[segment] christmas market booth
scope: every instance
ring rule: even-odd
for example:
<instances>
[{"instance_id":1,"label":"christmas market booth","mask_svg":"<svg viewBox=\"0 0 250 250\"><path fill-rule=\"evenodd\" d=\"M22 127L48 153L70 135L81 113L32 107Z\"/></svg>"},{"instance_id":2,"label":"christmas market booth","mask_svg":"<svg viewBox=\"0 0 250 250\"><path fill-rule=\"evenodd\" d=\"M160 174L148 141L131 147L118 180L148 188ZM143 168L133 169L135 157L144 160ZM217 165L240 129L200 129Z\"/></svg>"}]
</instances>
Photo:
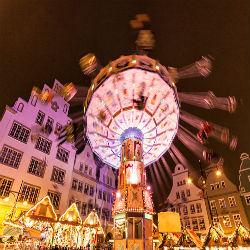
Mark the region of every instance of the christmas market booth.
<instances>
[{"instance_id":1,"label":"christmas market booth","mask_svg":"<svg viewBox=\"0 0 250 250\"><path fill-rule=\"evenodd\" d=\"M75 247L81 246L83 242L82 239L82 220L79 213L78 209L75 203L73 203L65 212L59 219L59 221L55 226L55 231L54 240L55 244L62 246L66 246Z\"/></svg>"},{"instance_id":2,"label":"christmas market booth","mask_svg":"<svg viewBox=\"0 0 250 250\"><path fill-rule=\"evenodd\" d=\"M57 216L55 212L52 204L50 200L49 196L46 196L26 213L25 215L21 217L19 221L24 225L24 236L26 236L33 244L38 245L43 245L47 246L53 243L55 230L55 226L57 221Z\"/></svg>"},{"instance_id":3,"label":"christmas market booth","mask_svg":"<svg viewBox=\"0 0 250 250\"><path fill-rule=\"evenodd\" d=\"M209 230L208 231L207 235L204 241L203 248L210 249L218 249L216 248L223 249L228 249L228 237L224 234L223 230L214 226L210 226Z\"/></svg>"},{"instance_id":4,"label":"christmas market booth","mask_svg":"<svg viewBox=\"0 0 250 250\"><path fill-rule=\"evenodd\" d=\"M230 237L229 242L229 243L233 248L238 249L238 247L242 247L242 248L246 247L246 248L250 249L250 233L249 229L244 226L241 223L236 229L232 236Z\"/></svg>"},{"instance_id":5,"label":"christmas market booth","mask_svg":"<svg viewBox=\"0 0 250 250\"><path fill-rule=\"evenodd\" d=\"M90 247L97 246L97 245L99 241L98 237L99 238L103 239L105 236L105 234L101 225L101 223L95 209L92 211L91 211L83 223L83 247Z\"/></svg>"},{"instance_id":6,"label":"christmas market booth","mask_svg":"<svg viewBox=\"0 0 250 250\"><path fill-rule=\"evenodd\" d=\"M177 242L178 244L179 237L177 233L168 233L162 236L161 244L159 245L159 249L167 250L168 249L173 249L174 247L178 247L178 246Z\"/></svg>"},{"instance_id":7,"label":"christmas market booth","mask_svg":"<svg viewBox=\"0 0 250 250\"><path fill-rule=\"evenodd\" d=\"M184 229L181 234L178 242L177 245L183 249L201 249L203 245L202 241L201 240L193 230L189 229Z\"/></svg>"}]
</instances>

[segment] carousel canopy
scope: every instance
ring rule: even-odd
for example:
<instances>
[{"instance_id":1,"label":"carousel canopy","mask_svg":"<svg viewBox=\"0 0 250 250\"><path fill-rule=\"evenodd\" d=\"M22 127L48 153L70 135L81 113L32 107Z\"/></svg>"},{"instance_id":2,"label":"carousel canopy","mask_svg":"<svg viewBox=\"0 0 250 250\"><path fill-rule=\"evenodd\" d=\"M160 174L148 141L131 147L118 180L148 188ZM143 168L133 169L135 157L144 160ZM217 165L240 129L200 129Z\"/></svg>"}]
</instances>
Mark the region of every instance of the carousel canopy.
<instances>
[{"instance_id":1,"label":"carousel canopy","mask_svg":"<svg viewBox=\"0 0 250 250\"><path fill-rule=\"evenodd\" d=\"M88 228L95 228L97 231L97 233L104 234L104 233L101 223L97 214L95 210L94 210L92 211L91 211L83 223L83 227Z\"/></svg>"},{"instance_id":2,"label":"carousel canopy","mask_svg":"<svg viewBox=\"0 0 250 250\"><path fill-rule=\"evenodd\" d=\"M102 69L93 82L89 90L84 109L87 122L87 136L93 151L106 163L116 168L120 166L121 145L123 138L126 138L128 133L143 139L143 148L144 164L147 166L160 158L167 150L170 146L174 138L178 128L179 110L177 95L173 81L165 67L160 64L156 61L146 56L133 55L129 56L123 56Z\"/></svg>"}]
</instances>

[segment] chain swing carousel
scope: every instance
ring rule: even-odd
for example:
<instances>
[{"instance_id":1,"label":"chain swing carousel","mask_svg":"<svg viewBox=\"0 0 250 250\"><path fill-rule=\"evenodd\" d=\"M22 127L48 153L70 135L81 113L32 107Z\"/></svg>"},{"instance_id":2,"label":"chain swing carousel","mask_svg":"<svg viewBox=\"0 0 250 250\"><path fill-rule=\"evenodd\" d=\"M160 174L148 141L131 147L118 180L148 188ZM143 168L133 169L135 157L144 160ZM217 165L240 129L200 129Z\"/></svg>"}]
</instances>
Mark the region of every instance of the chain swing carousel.
<instances>
[{"instance_id":1,"label":"chain swing carousel","mask_svg":"<svg viewBox=\"0 0 250 250\"><path fill-rule=\"evenodd\" d=\"M92 76L92 81L84 107L84 116L87 125L86 135L93 152L105 163L119 170L118 183L118 190L115 195L113 207L114 223L114 249L153 249L153 217L154 211L150 188L146 183L145 166L149 165L158 160L169 148L178 130L179 112L179 101L175 84L177 79L201 75L208 75L210 71L210 60L205 58L186 68L181 73L172 68L170 72L157 61L148 57L141 49L140 54L123 56L101 69L99 73L95 73L99 63L93 54L89 54L80 59L80 66L85 74ZM150 43L146 43L145 47L140 48L147 50Z\"/></svg>"}]
</instances>

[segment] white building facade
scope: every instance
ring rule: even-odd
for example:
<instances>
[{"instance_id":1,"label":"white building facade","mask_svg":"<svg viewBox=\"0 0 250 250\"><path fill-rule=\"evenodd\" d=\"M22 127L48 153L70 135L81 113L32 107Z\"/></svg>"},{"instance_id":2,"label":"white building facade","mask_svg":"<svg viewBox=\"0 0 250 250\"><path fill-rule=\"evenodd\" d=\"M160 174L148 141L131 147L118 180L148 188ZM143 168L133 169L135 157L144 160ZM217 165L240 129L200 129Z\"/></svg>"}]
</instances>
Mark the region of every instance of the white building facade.
<instances>
[{"instance_id":1,"label":"white building facade","mask_svg":"<svg viewBox=\"0 0 250 250\"><path fill-rule=\"evenodd\" d=\"M71 189L69 193L69 204L74 202L77 204L78 208L83 220L85 220L88 214L94 209L95 209L99 216L100 220L105 232L111 232L113 227L112 210L112 206L113 202L112 193L115 189L115 177L112 168L102 163L102 168L98 169L91 149L89 145L86 145L84 151L77 156L75 162L73 172L72 171ZM101 178L97 178L98 175Z\"/></svg>"},{"instance_id":2,"label":"white building facade","mask_svg":"<svg viewBox=\"0 0 250 250\"><path fill-rule=\"evenodd\" d=\"M204 199L202 197L202 190L195 186L192 182L188 184L188 179L189 175L188 170L184 168L181 164L177 164L174 171L173 175L173 185L170 193L168 197L168 202L170 206L169 210L177 212L180 214L181 223L183 228L189 228L202 235L206 234L209 228L209 223L208 216Z\"/></svg>"},{"instance_id":3,"label":"white building facade","mask_svg":"<svg viewBox=\"0 0 250 250\"><path fill-rule=\"evenodd\" d=\"M62 85L56 79L52 90L48 85L44 85L43 91L48 91L54 95L52 102L46 104L41 102L37 93L33 91L28 102L19 97L13 107L7 106L1 120L0 125L0 202L1 208L5 207L8 211L15 201L17 202L17 208L23 210L27 210L48 194L49 195L57 213L60 214L65 211L68 205L68 195L71 185L71 179L75 155L75 151L73 144L65 143L58 147L58 131L64 126L72 120L68 117L69 104L58 94ZM51 134L40 133L38 138L31 140L35 130L36 131L43 127L50 128ZM27 202L26 206L23 205L23 201ZM6 197L9 197L9 201L7 202Z\"/></svg>"}]
</instances>

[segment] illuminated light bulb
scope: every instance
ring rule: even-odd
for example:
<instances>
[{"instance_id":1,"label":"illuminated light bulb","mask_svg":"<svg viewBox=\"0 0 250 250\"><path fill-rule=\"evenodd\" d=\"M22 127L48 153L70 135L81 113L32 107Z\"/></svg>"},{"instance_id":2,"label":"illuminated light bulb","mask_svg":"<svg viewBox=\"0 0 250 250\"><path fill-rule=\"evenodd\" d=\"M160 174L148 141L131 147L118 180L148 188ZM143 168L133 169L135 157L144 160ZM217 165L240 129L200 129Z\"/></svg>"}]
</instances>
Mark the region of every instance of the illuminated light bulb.
<instances>
[{"instance_id":1,"label":"illuminated light bulb","mask_svg":"<svg viewBox=\"0 0 250 250\"><path fill-rule=\"evenodd\" d=\"M28 204L27 201L24 201L23 204L25 206Z\"/></svg>"},{"instance_id":2,"label":"illuminated light bulb","mask_svg":"<svg viewBox=\"0 0 250 250\"><path fill-rule=\"evenodd\" d=\"M159 70L159 66L157 65L154 67L158 70Z\"/></svg>"},{"instance_id":3,"label":"illuminated light bulb","mask_svg":"<svg viewBox=\"0 0 250 250\"><path fill-rule=\"evenodd\" d=\"M135 58L133 61L132 59L132 63L136 63L136 62Z\"/></svg>"},{"instance_id":4,"label":"illuminated light bulb","mask_svg":"<svg viewBox=\"0 0 250 250\"><path fill-rule=\"evenodd\" d=\"M217 170L216 173L217 176L220 176L221 175L221 171L219 170Z\"/></svg>"},{"instance_id":5,"label":"illuminated light bulb","mask_svg":"<svg viewBox=\"0 0 250 250\"><path fill-rule=\"evenodd\" d=\"M190 184L191 182L192 184L192 182L191 178L188 178L187 182Z\"/></svg>"},{"instance_id":6,"label":"illuminated light bulb","mask_svg":"<svg viewBox=\"0 0 250 250\"><path fill-rule=\"evenodd\" d=\"M121 193L119 192L117 192L116 195L117 198L120 198L121 197Z\"/></svg>"},{"instance_id":7,"label":"illuminated light bulb","mask_svg":"<svg viewBox=\"0 0 250 250\"><path fill-rule=\"evenodd\" d=\"M69 216L68 221L72 221L72 217L70 217Z\"/></svg>"},{"instance_id":8,"label":"illuminated light bulb","mask_svg":"<svg viewBox=\"0 0 250 250\"><path fill-rule=\"evenodd\" d=\"M5 197L4 200L6 202L10 201L9 200L9 197Z\"/></svg>"},{"instance_id":9,"label":"illuminated light bulb","mask_svg":"<svg viewBox=\"0 0 250 250\"><path fill-rule=\"evenodd\" d=\"M112 69L112 65L110 68L109 66L109 71L113 70Z\"/></svg>"},{"instance_id":10,"label":"illuminated light bulb","mask_svg":"<svg viewBox=\"0 0 250 250\"><path fill-rule=\"evenodd\" d=\"M94 88L94 84L92 84L92 91Z\"/></svg>"},{"instance_id":11,"label":"illuminated light bulb","mask_svg":"<svg viewBox=\"0 0 250 250\"><path fill-rule=\"evenodd\" d=\"M151 186L147 186L147 189L148 191L151 190Z\"/></svg>"}]
</instances>

